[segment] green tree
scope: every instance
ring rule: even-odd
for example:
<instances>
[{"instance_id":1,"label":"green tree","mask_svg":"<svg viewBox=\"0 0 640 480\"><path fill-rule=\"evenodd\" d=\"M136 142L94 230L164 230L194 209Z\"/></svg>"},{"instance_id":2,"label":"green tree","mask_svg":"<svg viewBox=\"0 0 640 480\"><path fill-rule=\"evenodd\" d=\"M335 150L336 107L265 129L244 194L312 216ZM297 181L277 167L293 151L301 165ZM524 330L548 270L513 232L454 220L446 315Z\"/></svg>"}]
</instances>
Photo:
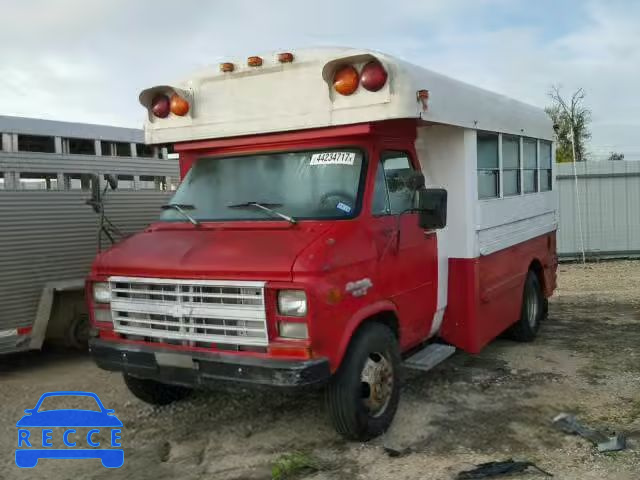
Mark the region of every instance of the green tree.
<instances>
[{"instance_id":1,"label":"green tree","mask_svg":"<svg viewBox=\"0 0 640 480\"><path fill-rule=\"evenodd\" d=\"M570 100L566 101L562 96L558 87L554 85L548 94L554 103L544 110L552 119L556 133L556 161L560 163L573 161L573 155L572 134L575 141L575 158L577 162L587 160L586 143L591 137L589 126L591 119L591 110L584 105L585 94L582 88L573 93Z\"/></svg>"}]
</instances>

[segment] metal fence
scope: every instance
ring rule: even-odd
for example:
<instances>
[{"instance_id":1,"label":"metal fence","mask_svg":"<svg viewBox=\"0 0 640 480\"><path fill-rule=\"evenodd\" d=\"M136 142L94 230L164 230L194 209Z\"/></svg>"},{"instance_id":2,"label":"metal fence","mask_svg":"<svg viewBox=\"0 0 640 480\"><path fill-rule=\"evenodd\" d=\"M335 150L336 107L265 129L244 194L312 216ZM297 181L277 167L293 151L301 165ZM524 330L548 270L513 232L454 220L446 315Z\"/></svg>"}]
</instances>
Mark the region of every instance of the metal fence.
<instances>
[{"instance_id":1,"label":"metal fence","mask_svg":"<svg viewBox=\"0 0 640 480\"><path fill-rule=\"evenodd\" d=\"M560 205L558 239L558 251L560 256L568 259L581 257L582 245L588 258L640 257L640 162L628 161L606 161L577 163L577 195L576 191L576 181L572 164L559 164L556 171Z\"/></svg>"}]
</instances>

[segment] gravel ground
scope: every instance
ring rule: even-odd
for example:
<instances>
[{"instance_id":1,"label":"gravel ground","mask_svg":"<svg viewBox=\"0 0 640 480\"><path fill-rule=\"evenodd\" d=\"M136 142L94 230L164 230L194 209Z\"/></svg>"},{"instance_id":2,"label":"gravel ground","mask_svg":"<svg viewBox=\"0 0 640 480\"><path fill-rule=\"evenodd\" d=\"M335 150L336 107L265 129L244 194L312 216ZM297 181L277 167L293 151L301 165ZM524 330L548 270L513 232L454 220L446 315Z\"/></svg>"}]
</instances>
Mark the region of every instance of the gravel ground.
<instances>
[{"instance_id":1,"label":"gravel ground","mask_svg":"<svg viewBox=\"0 0 640 480\"><path fill-rule=\"evenodd\" d=\"M297 476L306 479L448 479L478 463L509 458L531 460L560 479L640 479L640 262L622 261L597 264L560 266L559 291L551 302L549 318L536 342L524 345L498 339L477 356L460 353L429 373L407 373L400 408L391 430L383 437L364 444L344 442L329 426L317 391L292 396L278 391L203 392L171 407L151 408L128 394L119 375L98 370L85 355L39 353L3 358L0 365L0 478L95 479L117 478L154 479L269 479L272 466L282 455L296 452L313 467ZM15 424L24 409L32 407L43 392L62 389L95 391L108 408L113 408L124 424L125 465L119 470L107 470L96 460L41 460L34 470L17 469L12 458L17 436ZM573 412L585 423L626 433L630 442L627 451L599 455L587 441L552 430L549 422L558 412ZM394 459L383 450L384 445L408 452ZM516 478L543 478L539 474L527 473Z\"/></svg>"}]
</instances>

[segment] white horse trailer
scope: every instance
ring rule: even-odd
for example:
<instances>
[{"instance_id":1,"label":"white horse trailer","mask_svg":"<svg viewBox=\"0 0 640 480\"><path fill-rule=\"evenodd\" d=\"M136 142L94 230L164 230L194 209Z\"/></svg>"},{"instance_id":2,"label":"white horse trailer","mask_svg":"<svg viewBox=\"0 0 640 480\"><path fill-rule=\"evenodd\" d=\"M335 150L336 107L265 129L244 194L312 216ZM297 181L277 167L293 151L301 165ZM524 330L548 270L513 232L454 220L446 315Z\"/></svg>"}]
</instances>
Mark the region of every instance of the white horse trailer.
<instances>
[{"instance_id":1,"label":"white horse trailer","mask_svg":"<svg viewBox=\"0 0 640 480\"><path fill-rule=\"evenodd\" d=\"M71 346L82 345L87 329L87 316L84 298L84 282L97 249L99 217L86 202L91 196L92 179L110 174L118 178L119 188L109 194L104 212L125 235L142 229L156 217L162 204L168 199L178 180L178 164L163 146L145 146L142 130L14 117L0 116L0 273L0 354L22 350L41 348L45 338Z\"/></svg>"}]
</instances>

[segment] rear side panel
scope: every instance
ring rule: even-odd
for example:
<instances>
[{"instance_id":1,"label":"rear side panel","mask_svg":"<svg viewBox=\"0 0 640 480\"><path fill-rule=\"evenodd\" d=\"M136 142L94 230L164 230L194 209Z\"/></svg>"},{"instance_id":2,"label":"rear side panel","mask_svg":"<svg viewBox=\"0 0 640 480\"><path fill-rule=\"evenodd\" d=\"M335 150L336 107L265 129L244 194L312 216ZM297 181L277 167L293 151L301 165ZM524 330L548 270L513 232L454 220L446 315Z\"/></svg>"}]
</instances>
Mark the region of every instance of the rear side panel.
<instances>
[{"instance_id":1,"label":"rear side panel","mask_svg":"<svg viewBox=\"0 0 640 480\"><path fill-rule=\"evenodd\" d=\"M485 256L471 259L449 259L449 304L441 331L441 335L445 340L470 353L478 353L484 346L518 320L521 312L522 296L526 275L530 267L537 269L536 265L540 265L541 269L539 277L545 296L550 296L555 288L555 273L557 262L555 252L555 231Z\"/></svg>"}]
</instances>

